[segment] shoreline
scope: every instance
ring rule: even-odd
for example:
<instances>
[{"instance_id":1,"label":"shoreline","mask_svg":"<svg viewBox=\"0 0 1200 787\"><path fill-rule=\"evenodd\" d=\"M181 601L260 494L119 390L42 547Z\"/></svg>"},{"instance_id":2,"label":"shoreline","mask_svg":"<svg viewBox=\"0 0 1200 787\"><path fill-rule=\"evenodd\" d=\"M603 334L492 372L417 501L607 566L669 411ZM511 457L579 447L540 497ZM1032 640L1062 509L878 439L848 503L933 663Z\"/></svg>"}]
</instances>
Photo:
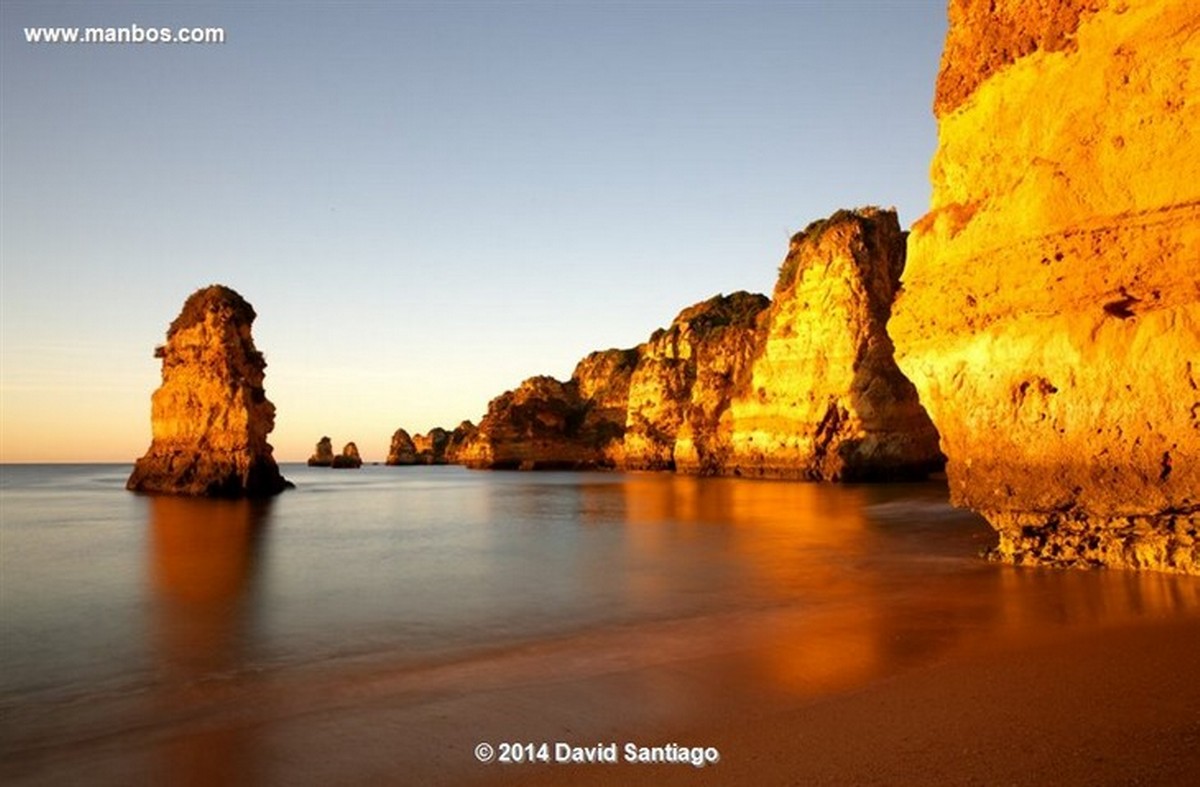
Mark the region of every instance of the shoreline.
<instances>
[{"instance_id":1,"label":"shoreline","mask_svg":"<svg viewBox=\"0 0 1200 787\"><path fill-rule=\"evenodd\" d=\"M829 623L782 611L587 631L578 636L527 643L456 662L414 669L390 658L311 665L268 675L116 698L111 706L77 709L92 716L70 736L49 735L37 745L9 747L0 771L6 784L122 784L189 771L191 784L353 784L414 779L427 784L762 784L891 784L920 782L1006 784L1178 783L1200 763L1200 687L1194 679L1195 653L1200 652L1200 616L1186 598L1174 612L1151 604L1143 619L1025 624L976 637L962 637L904 656L926 636L916 631L893 631L884 644L895 651L883 665L864 662ZM580 747L603 743L716 747L722 759L714 765L480 765L472 749L481 742L566 742ZM808 637L817 634L821 659L800 654ZM793 684L781 679L779 668L794 669Z\"/></svg>"}]
</instances>

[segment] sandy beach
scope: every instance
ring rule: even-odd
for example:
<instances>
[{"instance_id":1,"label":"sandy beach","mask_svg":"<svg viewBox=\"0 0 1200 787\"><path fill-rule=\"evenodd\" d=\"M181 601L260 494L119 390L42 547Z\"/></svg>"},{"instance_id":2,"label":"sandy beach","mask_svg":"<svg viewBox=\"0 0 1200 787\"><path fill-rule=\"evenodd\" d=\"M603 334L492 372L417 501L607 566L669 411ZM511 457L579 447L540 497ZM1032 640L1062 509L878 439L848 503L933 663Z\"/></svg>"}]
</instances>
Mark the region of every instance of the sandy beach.
<instances>
[{"instance_id":1,"label":"sandy beach","mask_svg":"<svg viewBox=\"0 0 1200 787\"><path fill-rule=\"evenodd\" d=\"M414 667L376 661L331 665L272 676L248 676L167 696L123 698L94 709L78 708L65 736L61 718L40 720L58 730L55 740L38 740L38 719L6 735L3 778L6 784L129 784L162 778L187 785L370 784L1184 784L1200 765L1200 686L1194 676L1200 648L1200 617L1155 617L1119 625L1042 627L1013 636L987 636L864 669L856 652L832 647L825 662L800 663L790 692L768 666L788 657L788 628L802 624L785 616L767 614L658 629L631 629L509 649L454 663ZM561 742L579 746L614 743L716 747L721 757L716 765L479 764L472 753L479 742ZM901 631L893 643L897 655L917 641Z\"/></svg>"},{"instance_id":2,"label":"sandy beach","mask_svg":"<svg viewBox=\"0 0 1200 787\"><path fill-rule=\"evenodd\" d=\"M1200 768L1200 686L1194 678L1200 644L1200 619L1122 627L1069 636L1049 636L1039 642L969 655L923 666L849 692L790 707L732 707L724 718L678 738L721 747L719 764L698 770L686 765L510 768L478 782L486 784L772 784L837 785L954 784L1003 785L1188 784Z\"/></svg>"}]
</instances>

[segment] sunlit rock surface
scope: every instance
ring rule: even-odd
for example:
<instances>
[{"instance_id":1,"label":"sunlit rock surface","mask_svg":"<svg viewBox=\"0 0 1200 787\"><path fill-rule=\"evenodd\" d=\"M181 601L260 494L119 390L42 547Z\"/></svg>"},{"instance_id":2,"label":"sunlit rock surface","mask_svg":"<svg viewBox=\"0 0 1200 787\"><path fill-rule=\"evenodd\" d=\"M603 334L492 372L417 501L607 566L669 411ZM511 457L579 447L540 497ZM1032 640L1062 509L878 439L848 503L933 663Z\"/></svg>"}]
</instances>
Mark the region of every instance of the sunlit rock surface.
<instances>
[{"instance_id":1,"label":"sunlit rock surface","mask_svg":"<svg viewBox=\"0 0 1200 787\"><path fill-rule=\"evenodd\" d=\"M417 463L429 465L446 463L446 452L450 439L451 434L441 427L435 427L426 434L418 434L412 437L417 454Z\"/></svg>"},{"instance_id":2,"label":"sunlit rock surface","mask_svg":"<svg viewBox=\"0 0 1200 787\"><path fill-rule=\"evenodd\" d=\"M840 481L905 479L925 476L943 466L935 429L917 400L916 391L896 367L886 325L904 264L904 238L893 210L842 211L794 236L772 303L764 296L743 292L717 296L688 308L638 348L595 352L580 361L568 383L538 376L493 401L475 436L456 454L456 460L473 467L622 468Z\"/></svg>"},{"instance_id":3,"label":"sunlit rock surface","mask_svg":"<svg viewBox=\"0 0 1200 787\"><path fill-rule=\"evenodd\" d=\"M468 420L464 420L450 433L450 437L445 450L445 462L452 464L457 463L459 453L463 446L472 439L478 430L475 424Z\"/></svg>"},{"instance_id":4,"label":"sunlit rock surface","mask_svg":"<svg viewBox=\"0 0 1200 787\"><path fill-rule=\"evenodd\" d=\"M416 447L412 438L406 430L402 428L396 430L391 439L389 451L386 461L386 465L413 465L418 463Z\"/></svg>"},{"instance_id":5,"label":"sunlit rock surface","mask_svg":"<svg viewBox=\"0 0 1200 787\"><path fill-rule=\"evenodd\" d=\"M897 368L886 326L905 261L904 237L894 211L866 208L855 211L841 211L795 235L780 272L771 306L761 315L756 343L727 408L695 465L700 471L739 475L837 481L893 480L924 477L942 467L936 432L918 400L916 390ZM704 429L692 429L692 443Z\"/></svg>"},{"instance_id":6,"label":"sunlit rock surface","mask_svg":"<svg viewBox=\"0 0 1200 787\"><path fill-rule=\"evenodd\" d=\"M715 431L718 416L727 407L735 379L754 349L756 320L769 301L764 295L741 292L718 296L684 309L666 329L658 330L643 346L629 385L623 448L626 469L668 470L677 468L695 472L705 469L707 440Z\"/></svg>"},{"instance_id":7,"label":"sunlit rock surface","mask_svg":"<svg viewBox=\"0 0 1200 787\"><path fill-rule=\"evenodd\" d=\"M436 426L426 434L410 435L408 431L402 428L393 433L386 465L440 465L457 463L458 454L462 446L478 432L472 421L464 420L452 432Z\"/></svg>"},{"instance_id":8,"label":"sunlit rock surface","mask_svg":"<svg viewBox=\"0 0 1200 787\"><path fill-rule=\"evenodd\" d=\"M903 290L890 325L901 366L915 384L941 434L954 503L981 511L1001 534L996 555L1017 563L1144 568L1200 574L1200 143L1200 3L1176 2L954 3L935 103L939 126L931 211L912 227Z\"/></svg>"},{"instance_id":9,"label":"sunlit rock surface","mask_svg":"<svg viewBox=\"0 0 1200 787\"><path fill-rule=\"evenodd\" d=\"M582 402L584 413L580 431L584 439L597 445L603 453L602 467L621 467L626 462L624 437L632 378L641 356L642 347L627 349L611 349L593 352L581 360L574 369L572 378Z\"/></svg>"},{"instance_id":10,"label":"sunlit rock surface","mask_svg":"<svg viewBox=\"0 0 1200 787\"><path fill-rule=\"evenodd\" d=\"M126 486L133 491L221 497L250 497L276 495L289 485L281 475L266 437L274 427L275 407L266 397L263 385L266 361L254 345L250 330L256 315L252 307L234 290L216 284L193 293L167 331L167 341L155 351L162 360L162 385L152 394L152 442L146 454L138 460Z\"/></svg>"},{"instance_id":11,"label":"sunlit rock surface","mask_svg":"<svg viewBox=\"0 0 1200 787\"><path fill-rule=\"evenodd\" d=\"M630 379L639 351L610 349L591 353L578 363L570 380L563 382L547 376L532 377L489 403L488 411L477 427L465 421L451 437L452 461L474 468L507 469L605 469L620 466Z\"/></svg>"}]
</instances>

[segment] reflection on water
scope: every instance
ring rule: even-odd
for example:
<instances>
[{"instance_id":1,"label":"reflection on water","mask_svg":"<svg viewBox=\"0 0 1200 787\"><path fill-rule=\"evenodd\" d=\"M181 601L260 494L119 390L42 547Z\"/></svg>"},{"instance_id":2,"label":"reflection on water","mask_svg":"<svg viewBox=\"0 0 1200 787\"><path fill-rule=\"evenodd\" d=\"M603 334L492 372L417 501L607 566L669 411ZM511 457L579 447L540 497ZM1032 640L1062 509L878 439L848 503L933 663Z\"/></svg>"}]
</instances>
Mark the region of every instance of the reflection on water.
<instances>
[{"instance_id":1,"label":"reflection on water","mask_svg":"<svg viewBox=\"0 0 1200 787\"><path fill-rule=\"evenodd\" d=\"M120 489L123 471L104 484L87 468L6 481L3 491L3 649L0 653L0 778L43 771L69 783L91 752L140 751L152 761L129 769L191 784L235 783L243 774L271 772L279 783L292 781L277 752L303 757L307 718L339 731L337 719L378 704L388 707L388 750L400 758L400 731L427 742L449 740L502 692L517 692L545 736L652 719L677 724L679 714L717 714L734 695L809 697L853 689L912 666L1054 633L1200 614L1200 579L1151 574L1021 569L984 562L976 554L995 537L981 519L949 507L940 485L834 486L664 475L470 473L457 468L365 468L351 475L288 468L299 488L268 503L132 497ZM538 705L523 692L547 681L575 698L563 707ZM371 757L357 737L342 733L346 751ZM491 717L512 720L509 708L490 708ZM621 674L625 693L608 690Z\"/></svg>"},{"instance_id":2,"label":"reflection on water","mask_svg":"<svg viewBox=\"0 0 1200 787\"><path fill-rule=\"evenodd\" d=\"M203 692L203 682L234 673L245 663L245 643L251 635L252 598L259 548L266 531L271 501L235 501L156 497L149 500L149 570L153 612L148 619L164 690L156 693L154 714L164 719L186 710L189 695L178 691L179 686L195 686ZM253 730L223 728L170 737L161 745L157 776L164 783L195 785L239 784L241 776L251 772L251 760L257 747Z\"/></svg>"},{"instance_id":3,"label":"reflection on water","mask_svg":"<svg viewBox=\"0 0 1200 787\"><path fill-rule=\"evenodd\" d=\"M152 640L156 643L162 667L198 675L237 667L246 629L246 618L252 606L249 596L253 583L258 549L269 512L270 502L199 500L157 496L150 500L149 572L154 604Z\"/></svg>"},{"instance_id":4,"label":"reflection on water","mask_svg":"<svg viewBox=\"0 0 1200 787\"><path fill-rule=\"evenodd\" d=\"M821 601L797 615L764 616L762 629L755 635L773 643L771 648L759 649L746 666L760 671L759 679L775 686L775 690L807 694L826 693L859 684L884 670L880 648L886 641L881 605L876 601L878 577L858 567L870 548L884 545L873 541L872 524L868 516L868 494L865 488L682 477L634 476L623 485L628 549L650 562L668 561L681 542L712 539L713 553L721 556L720 565L735 573L725 580L737 597L756 606L787 605L806 599ZM657 592L652 582L630 592Z\"/></svg>"},{"instance_id":5,"label":"reflection on water","mask_svg":"<svg viewBox=\"0 0 1200 787\"><path fill-rule=\"evenodd\" d=\"M798 613L774 616L758 661L762 679L777 689L808 695L844 690L908 665L924 662L954 649L979 649L1036 636L1064 626L1112 625L1200 612L1200 584L1194 579L1152 573L1052 571L991 564L975 558L977 547L993 538L978 516L948 508L941 489L922 484L887 487L817 485L645 475L628 477L621 486L626 549L640 561L667 566L685 543L708 539L718 564L701 568L700 582L722 576L725 590L745 606L780 605ZM662 595L679 589L679 573L650 573L627 586L631 595ZM585 495L606 496L615 491L610 485L583 486Z\"/></svg>"}]
</instances>

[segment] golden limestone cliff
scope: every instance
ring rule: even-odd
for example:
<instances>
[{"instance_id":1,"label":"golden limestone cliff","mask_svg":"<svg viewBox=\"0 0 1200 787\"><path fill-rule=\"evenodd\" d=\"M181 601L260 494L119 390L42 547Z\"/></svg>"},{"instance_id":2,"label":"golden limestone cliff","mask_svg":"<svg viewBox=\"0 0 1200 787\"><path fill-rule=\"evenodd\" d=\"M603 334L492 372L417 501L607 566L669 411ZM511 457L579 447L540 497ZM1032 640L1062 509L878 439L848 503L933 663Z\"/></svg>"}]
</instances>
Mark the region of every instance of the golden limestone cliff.
<instances>
[{"instance_id":1,"label":"golden limestone cliff","mask_svg":"<svg viewBox=\"0 0 1200 787\"><path fill-rule=\"evenodd\" d=\"M138 460L126 486L133 491L219 497L266 496L278 494L289 485L281 476L266 437L274 427L275 407L266 399L263 384L266 361L254 345L250 329L256 315L252 307L234 290L216 284L193 293L167 331L167 341L155 351L162 360L162 383L152 396L152 443L146 454Z\"/></svg>"},{"instance_id":2,"label":"golden limestone cliff","mask_svg":"<svg viewBox=\"0 0 1200 787\"><path fill-rule=\"evenodd\" d=\"M725 474L838 481L887 480L924 477L942 466L937 433L917 399L916 390L896 366L886 325L905 262L904 237L894 211L867 208L856 211L840 211L795 236L782 266L771 306L760 316L757 344L727 408L721 415L700 470Z\"/></svg>"},{"instance_id":3,"label":"golden limestone cliff","mask_svg":"<svg viewBox=\"0 0 1200 787\"><path fill-rule=\"evenodd\" d=\"M464 420L450 432L449 440L445 448L443 459L446 464L458 464L458 456L463 447L469 443L478 432L478 427L469 420Z\"/></svg>"},{"instance_id":4,"label":"golden limestone cliff","mask_svg":"<svg viewBox=\"0 0 1200 787\"><path fill-rule=\"evenodd\" d=\"M386 465L415 465L420 463L416 446L409 432L403 428L399 428L392 435L389 451L386 461Z\"/></svg>"},{"instance_id":5,"label":"golden limestone cliff","mask_svg":"<svg viewBox=\"0 0 1200 787\"><path fill-rule=\"evenodd\" d=\"M408 431L402 428L393 433L386 462L387 465L439 465L456 463L459 448L474 435L477 430L474 424L468 420L462 422L451 433L440 427L432 428L428 434L410 435Z\"/></svg>"},{"instance_id":6,"label":"golden limestone cliff","mask_svg":"<svg viewBox=\"0 0 1200 787\"><path fill-rule=\"evenodd\" d=\"M908 269L890 327L901 366L916 385L942 436L953 502L980 511L1000 533L997 556L1018 563L1145 568L1200 574L1200 149L1200 4L1187 0L1036 3L955 1L950 6L950 23L934 107L939 126L931 211L914 226L908 242Z\"/></svg>"},{"instance_id":7,"label":"golden limestone cliff","mask_svg":"<svg viewBox=\"0 0 1200 787\"><path fill-rule=\"evenodd\" d=\"M487 415L454 458L470 467L504 469L594 468L673 469L677 437L694 425L701 436L695 443L703 445L730 393L739 359L747 357L754 343L755 318L768 302L764 296L736 293L730 296L718 296L683 310L669 328L657 331L647 343L633 349L594 351L578 363L569 382L564 383L548 377L534 377L490 403ZM690 437L686 446L695 453Z\"/></svg>"},{"instance_id":8,"label":"golden limestone cliff","mask_svg":"<svg viewBox=\"0 0 1200 787\"><path fill-rule=\"evenodd\" d=\"M632 377L641 356L641 347L629 349L611 349L593 352L581 360L574 369L572 378L584 408L584 413L581 431L583 438L598 445L603 454L602 467L622 467L625 462L624 426L626 422Z\"/></svg>"},{"instance_id":9,"label":"golden limestone cliff","mask_svg":"<svg viewBox=\"0 0 1200 787\"><path fill-rule=\"evenodd\" d=\"M455 454L455 461L468 467L494 469L592 469L617 467L621 461L625 413L630 379L637 356L636 350L608 350L591 354L578 364L572 379L565 383L548 376L534 377L489 402L488 411L473 434L467 437Z\"/></svg>"},{"instance_id":10,"label":"golden limestone cliff","mask_svg":"<svg viewBox=\"0 0 1200 787\"><path fill-rule=\"evenodd\" d=\"M904 264L904 238L894 212L871 208L837 213L794 237L773 300L745 292L717 296L688 308L636 349L595 352L581 361L568 383L538 376L491 402L477 432L457 455L458 462L479 468L617 468L840 481L922 478L943 466L936 431L918 401L916 391L896 366L886 325Z\"/></svg>"},{"instance_id":11,"label":"golden limestone cliff","mask_svg":"<svg viewBox=\"0 0 1200 787\"><path fill-rule=\"evenodd\" d=\"M627 469L701 471L707 458L706 438L714 432L717 419L727 405L736 376L754 348L757 317L770 302L764 295L739 292L726 296L720 295L683 310L666 329L657 330L643 346L630 381L623 443L624 465Z\"/></svg>"}]
</instances>

